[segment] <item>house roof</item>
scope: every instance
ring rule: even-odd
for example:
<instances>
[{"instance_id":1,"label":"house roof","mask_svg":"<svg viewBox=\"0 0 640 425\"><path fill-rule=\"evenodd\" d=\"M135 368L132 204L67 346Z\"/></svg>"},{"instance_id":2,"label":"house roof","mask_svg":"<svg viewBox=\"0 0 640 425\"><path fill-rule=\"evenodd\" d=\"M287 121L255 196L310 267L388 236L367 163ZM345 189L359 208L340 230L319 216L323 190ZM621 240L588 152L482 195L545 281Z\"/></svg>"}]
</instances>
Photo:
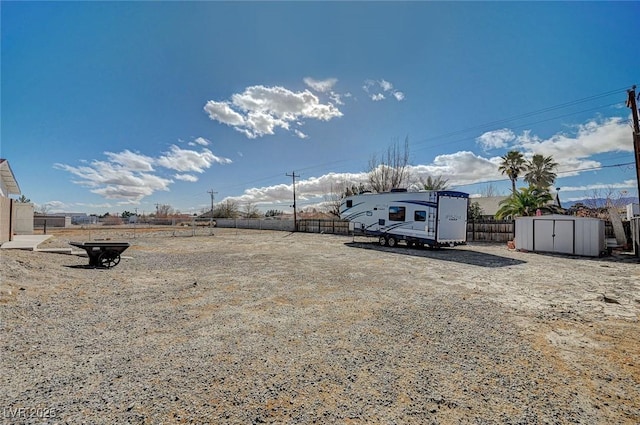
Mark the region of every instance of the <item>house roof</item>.
<instances>
[{"instance_id":1,"label":"house roof","mask_svg":"<svg viewBox=\"0 0 640 425\"><path fill-rule=\"evenodd\" d=\"M470 203L477 202L483 211L483 215L495 215L498 210L499 210L500 206L500 202L508 198L508 196L496 196L492 197L480 197L470 198Z\"/></svg>"},{"instance_id":2,"label":"house roof","mask_svg":"<svg viewBox=\"0 0 640 425\"><path fill-rule=\"evenodd\" d=\"M7 189L8 193L6 194L14 194L18 195L21 194L20 188L10 167L9 162L5 159L0 158L0 178L4 185Z\"/></svg>"}]
</instances>

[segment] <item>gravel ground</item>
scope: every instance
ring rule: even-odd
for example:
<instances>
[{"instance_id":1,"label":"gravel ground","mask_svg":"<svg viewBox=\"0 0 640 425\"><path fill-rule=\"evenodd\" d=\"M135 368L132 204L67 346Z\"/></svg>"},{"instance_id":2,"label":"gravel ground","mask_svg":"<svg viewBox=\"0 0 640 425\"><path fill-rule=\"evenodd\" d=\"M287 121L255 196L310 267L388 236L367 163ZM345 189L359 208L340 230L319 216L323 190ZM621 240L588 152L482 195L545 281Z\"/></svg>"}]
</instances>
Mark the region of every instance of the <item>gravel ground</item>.
<instances>
[{"instance_id":1,"label":"gravel ground","mask_svg":"<svg viewBox=\"0 0 640 425\"><path fill-rule=\"evenodd\" d=\"M215 236L172 237L172 232L137 233L135 240L129 231L60 232L41 247L68 247L68 240L108 237L133 243L120 264L112 269L88 269L87 258L43 252L1 251L0 315L0 357L2 421L7 424L172 424L333 423L356 424L639 424L640 416L640 263L623 255L600 259L571 258L510 251L503 245L473 245L437 251L379 247L365 239L328 235L216 229Z\"/></svg>"}]
</instances>

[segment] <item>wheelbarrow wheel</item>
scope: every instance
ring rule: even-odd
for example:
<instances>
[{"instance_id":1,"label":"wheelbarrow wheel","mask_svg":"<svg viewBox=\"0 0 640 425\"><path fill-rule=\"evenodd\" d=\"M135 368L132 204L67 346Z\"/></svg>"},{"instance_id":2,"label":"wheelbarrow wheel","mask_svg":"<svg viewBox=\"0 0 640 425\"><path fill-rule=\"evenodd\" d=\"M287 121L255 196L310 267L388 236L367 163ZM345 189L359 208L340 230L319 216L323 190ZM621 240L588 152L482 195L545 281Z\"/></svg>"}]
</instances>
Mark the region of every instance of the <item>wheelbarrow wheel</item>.
<instances>
[{"instance_id":1,"label":"wheelbarrow wheel","mask_svg":"<svg viewBox=\"0 0 640 425\"><path fill-rule=\"evenodd\" d=\"M119 253L116 251L108 250L100 254L99 258L99 262L102 267L110 268L115 266L119 263L121 258Z\"/></svg>"}]
</instances>

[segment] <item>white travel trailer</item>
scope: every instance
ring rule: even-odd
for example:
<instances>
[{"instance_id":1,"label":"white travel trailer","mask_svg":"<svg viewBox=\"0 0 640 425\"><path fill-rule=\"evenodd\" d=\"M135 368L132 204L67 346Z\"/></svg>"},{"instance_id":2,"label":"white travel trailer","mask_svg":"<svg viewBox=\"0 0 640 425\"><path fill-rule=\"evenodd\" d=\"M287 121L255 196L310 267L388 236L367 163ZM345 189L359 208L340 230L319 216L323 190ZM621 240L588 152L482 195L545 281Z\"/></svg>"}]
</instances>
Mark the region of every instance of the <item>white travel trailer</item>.
<instances>
[{"instance_id":1,"label":"white travel trailer","mask_svg":"<svg viewBox=\"0 0 640 425\"><path fill-rule=\"evenodd\" d=\"M380 245L396 246L397 242L404 240L409 246L427 246L436 248L446 246L453 246L466 243L468 194L456 191L430 191L408 192L402 188L383 193L365 193L348 197L343 200L340 207L340 217L350 222L350 228L356 234L378 237Z\"/></svg>"}]
</instances>

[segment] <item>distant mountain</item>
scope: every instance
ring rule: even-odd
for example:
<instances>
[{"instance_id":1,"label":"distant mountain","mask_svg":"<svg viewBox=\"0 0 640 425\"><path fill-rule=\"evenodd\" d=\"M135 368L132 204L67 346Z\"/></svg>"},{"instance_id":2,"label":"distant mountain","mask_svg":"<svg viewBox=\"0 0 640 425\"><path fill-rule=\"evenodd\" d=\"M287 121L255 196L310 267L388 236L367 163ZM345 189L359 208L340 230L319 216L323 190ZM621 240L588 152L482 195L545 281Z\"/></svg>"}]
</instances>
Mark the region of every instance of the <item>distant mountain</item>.
<instances>
[{"instance_id":1,"label":"distant mountain","mask_svg":"<svg viewBox=\"0 0 640 425\"><path fill-rule=\"evenodd\" d=\"M587 198L579 200L569 201L562 201L562 197L560 200L563 208L567 209L578 203L581 203L588 207L598 207L596 208L606 207L607 203L607 198ZM638 197L625 197L617 199L615 204L622 205L627 205L631 203L638 203Z\"/></svg>"}]
</instances>

